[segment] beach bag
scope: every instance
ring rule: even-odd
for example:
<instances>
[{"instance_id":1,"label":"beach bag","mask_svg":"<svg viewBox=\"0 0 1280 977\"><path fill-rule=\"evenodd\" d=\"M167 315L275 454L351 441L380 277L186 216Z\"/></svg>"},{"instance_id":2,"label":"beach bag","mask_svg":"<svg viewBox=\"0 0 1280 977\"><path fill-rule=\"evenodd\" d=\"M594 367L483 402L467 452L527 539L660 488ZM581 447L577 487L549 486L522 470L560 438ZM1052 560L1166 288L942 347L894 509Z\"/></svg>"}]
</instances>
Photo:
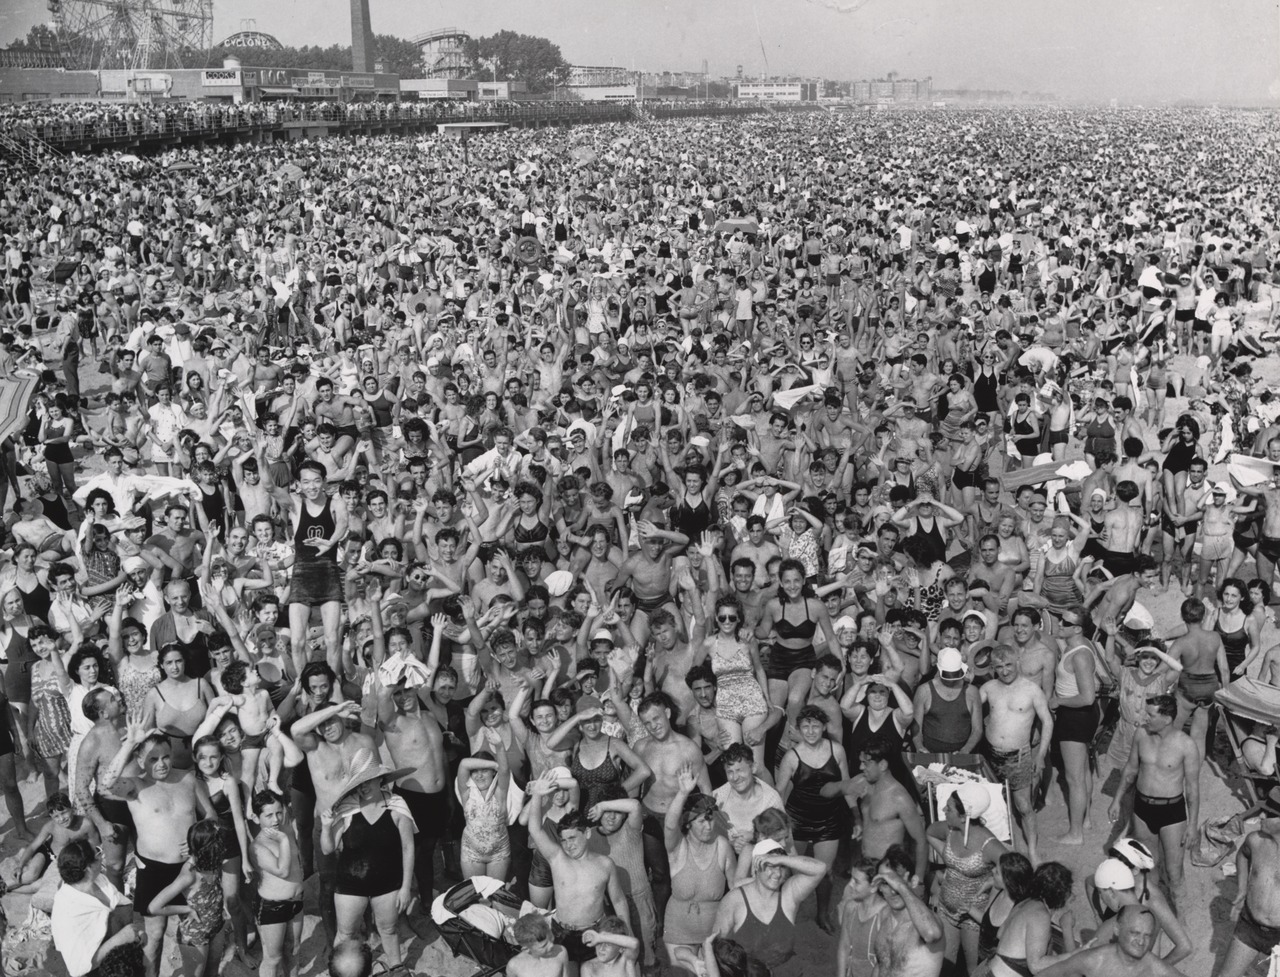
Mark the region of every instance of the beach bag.
<instances>
[{"instance_id":1,"label":"beach bag","mask_svg":"<svg viewBox=\"0 0 1280 977\"><path fill-rule=\"evenodd\" d=\"M1190 854L1191 864L1201 867L1211 868L1218 865L1234 852L1238 841L1243 832L1241 818L1237 815L1227 818L1206 819L1201 825L1198 839Z\"/></svg>"},{"instance_id":2,"label":"beach bag","mask_svg":"<svg viewBox=\"0 0 1280 977\"><path fill-rule=\"evenodd\" d=\"M50 917L34 908L29 908L26 920L9 928L0 942L0 969L5 977L21 977L49 972L48 962L53 950Z\"/></svg>"}]
</instances>

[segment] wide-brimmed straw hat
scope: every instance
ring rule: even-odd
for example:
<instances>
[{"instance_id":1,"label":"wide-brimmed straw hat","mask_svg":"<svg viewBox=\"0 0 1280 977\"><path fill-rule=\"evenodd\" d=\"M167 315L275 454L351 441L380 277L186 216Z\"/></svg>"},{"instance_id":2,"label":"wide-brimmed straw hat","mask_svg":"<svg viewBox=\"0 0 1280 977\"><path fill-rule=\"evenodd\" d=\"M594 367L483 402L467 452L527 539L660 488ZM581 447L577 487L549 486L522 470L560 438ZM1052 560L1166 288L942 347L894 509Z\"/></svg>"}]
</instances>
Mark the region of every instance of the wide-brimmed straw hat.
<instances>
[{"instance_id":1,"label":"wide-brimmed straw hat","mask_svg":"<svg viewBox=\"0 0 1280 977\"><path fill-rule=\"evenodd\" d=\"M352 757L349 775L339 792L334 807L360 786L371 781L397 780L413 772L414 768L408 767L389 769L380 763L371 749L359 749Z\"/></svg>"}]
</instances>

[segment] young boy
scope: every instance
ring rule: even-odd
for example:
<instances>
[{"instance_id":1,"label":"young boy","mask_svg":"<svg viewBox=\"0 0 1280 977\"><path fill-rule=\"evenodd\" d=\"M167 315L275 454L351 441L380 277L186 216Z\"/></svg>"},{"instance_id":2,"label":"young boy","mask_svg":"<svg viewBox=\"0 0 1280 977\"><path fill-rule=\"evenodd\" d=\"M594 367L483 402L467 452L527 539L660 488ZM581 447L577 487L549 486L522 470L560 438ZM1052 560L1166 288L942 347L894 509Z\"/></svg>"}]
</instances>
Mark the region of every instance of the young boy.
<instances>
[{"instance_id":1,"label":"young boy","mask_svg":"<svg viewBox=\"0 0 1280 977\"><path fill-rule=\"evenodd\" d=\"M569 977L569 961L566 949L554 942L550 922L546 917L537 913L531 913L519 918L514 924L513 933L522 950L508 962L506 969L508 977Z\"/></svg>"},{"instance_id":2,"label":"young boy","mask_svg":"<svg viewBox=\"0 0 1280 977\"><path fill-rule=\"evenodd\" d=\"M239 661L232 661L222 672L221 683L231 699L244 735L242 750L243 755L242 780L246 780L246 790L252 791L255 783L248 778L257 778L259 757L264 748L268 750L266 783L269 790L280 793L278 782L283 763L283 754L276 740L268 738L268 723L276 713L269 694L264 687L258 668Z\"/></svg>"},{"instance_id":3,"label":"young boy","mask_svg":"<svg viewBox=\"0 0 1280 977\"><path fill-rule=\"evenodd\" d=\"M32 904L46 912L51 912L53 897L59 885L58 873L48 871L65 845L74 840L84 838L96 847L101 843L97 829L90 820L76 813L66 792L58 791L47 801L51 820L41 827L34 839L19 852L13 874L19 883L9 890L15 893L35 893Z\"/></svg>"},{"instance_id":4,"label":"young boy","mask_svg":"<svg viewBox=\"0 0 1280 977\"><path fill-rule=\"evenodd\" d=\"M291 934L294 953L302 946L302 912L303 876L297 840L282 795L271 791L262 791L255 794L251 802L261 828L252 846L253 860L259 873L255 915L263 955L258 977L279 977L294 970L285 966L286 933Z\"/></svg>"},{"instance_id":5,"label":"young boy","mask_svg":"<svg viewBox=\"0 0 1280 977\"><path fill-rule=\"evenodd\" d=\"M639 977L640 969L638 961L641 941L627 933L627 928L618 916L607 916L601 920L596 928L585 931L582 938L584 946L595 947L596 957L583 963L581 969L581 977Z\"/></svg>"}]
</instances>

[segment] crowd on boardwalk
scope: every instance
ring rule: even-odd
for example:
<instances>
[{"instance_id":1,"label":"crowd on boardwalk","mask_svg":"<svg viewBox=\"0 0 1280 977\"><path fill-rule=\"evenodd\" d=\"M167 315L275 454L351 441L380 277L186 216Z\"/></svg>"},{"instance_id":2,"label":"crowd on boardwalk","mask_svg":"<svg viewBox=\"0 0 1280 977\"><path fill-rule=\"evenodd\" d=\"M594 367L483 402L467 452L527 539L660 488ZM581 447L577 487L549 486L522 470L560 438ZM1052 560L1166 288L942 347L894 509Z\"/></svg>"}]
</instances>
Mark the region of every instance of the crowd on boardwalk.
<instances>
[{"instance_id":1,"label":"crowd on boardwalk","mask_svg":"<svg viewBox=\"0 0 1280 977\"><path fill-rule=\"evenodd\" d=\"M146 161L109 154L3 173L0 379L38 378L29 418L0 453L6 561L0 571L0 785L20 854L0 867L3 884L30 895L71 975L157 972L167 945L183 974L202 975L233 955L267 977L299 970L304 886L313 875L331 972L345 974L370 917L386 968L404 969L402 920L426 932L435 894L467 876L507 883L524 910L506 922L510 975L800 974L802 914L830 934L827 962L843 977L1178 974L1209 907L1179 899L1210 776L1214 692L1244 674L1280 685L1269 607L1280 544L1280 487L1248 473L1280 460L1280 410L1251 374L1271 348L1276 133L1270 117L1219 112L1052 112L776 116L500 132L470 142L380 138L173 152ZM1238 977L1278 942L1280 824L1264 820L1239 846L1235 930L1213 973ZM1012 803L998 826L989 791L964 782L935 805L909 754L981 755ZM1108 821L1107 858L1082 880L1057 860ZM1274 774L1277 731L1262 723L1242 748L1256 775ZM1180 590L1180 621L1152 622L1142 591ZM44 781L37 817L18 789L28 770ZM1119 705L1104 751L1097 732L1109 700ZM1231 453L1260 456L1211 483ZM1083 888L1096 920L1068 908ZM1047 803L1061 834L1038 830ZM1113 803L1099 788L1118 770Z\"/></svg>"}]
</instances>

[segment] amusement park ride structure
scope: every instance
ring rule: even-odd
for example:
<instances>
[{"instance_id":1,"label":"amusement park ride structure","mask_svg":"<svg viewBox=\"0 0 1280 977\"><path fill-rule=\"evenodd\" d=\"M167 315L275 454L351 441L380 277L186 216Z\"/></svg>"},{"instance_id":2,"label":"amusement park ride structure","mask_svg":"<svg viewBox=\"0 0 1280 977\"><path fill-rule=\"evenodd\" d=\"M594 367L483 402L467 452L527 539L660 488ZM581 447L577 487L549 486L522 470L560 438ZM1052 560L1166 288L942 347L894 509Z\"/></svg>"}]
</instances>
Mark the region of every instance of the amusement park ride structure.
<instances>
[{"instance_id":1,"label":"amusement park ride structure","mask_svg":"<svg viewBox=\"0 0 1280 977\"><path fill-rule=\"evenodd\" d=\"M120 69L177 68L188 66L192 58L203 58L212 41L213 0L47 0L56 27L65 67L69 69Z\"/></svg>"}]
</instances>

